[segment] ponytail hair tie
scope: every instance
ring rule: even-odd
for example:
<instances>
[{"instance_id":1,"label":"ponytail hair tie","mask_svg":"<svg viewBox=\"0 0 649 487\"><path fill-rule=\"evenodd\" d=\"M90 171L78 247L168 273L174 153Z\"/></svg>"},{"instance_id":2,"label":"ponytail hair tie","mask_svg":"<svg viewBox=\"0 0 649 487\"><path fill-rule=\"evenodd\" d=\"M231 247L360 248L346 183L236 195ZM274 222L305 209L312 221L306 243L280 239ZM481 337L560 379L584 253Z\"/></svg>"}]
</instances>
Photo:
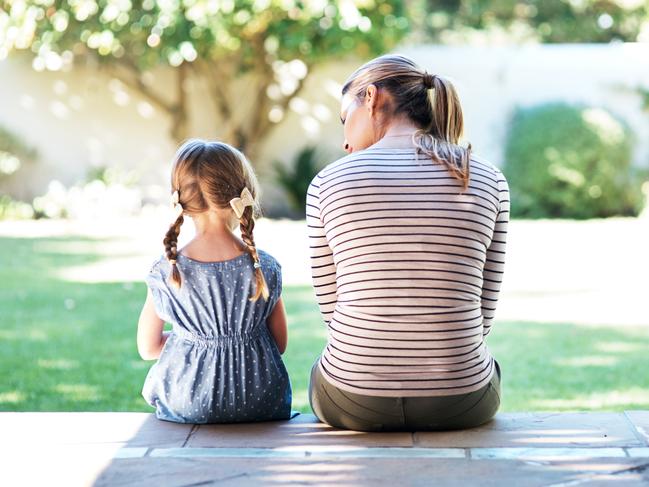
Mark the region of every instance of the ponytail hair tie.
<instances>
[{"instance_id":1,"label":"ponytail hair tie","mask_svg":"<svg viewBox=\"0 0 649 487\"><path fill-rule=\"evenodd\" d=\"M235 214L238 219L241 219L246 207L250 206L254 206L255 201L250 191L247 187L244 187L239 197L236 197L230 200L230 205L234 211Z\"/></svg>"},{"instance_id":2,"label":"ponytail hair tie","mask_svg":"<svg viewBox=\"0 0 649 487\"><path fill-rule=\"evenodd\" d=\"M423 82L424 86L428 89L430 89L434 88L434 82L437 77L436 75L429 74L428 72L424 72L423 77Z\"/></svg>"}]
</instances>

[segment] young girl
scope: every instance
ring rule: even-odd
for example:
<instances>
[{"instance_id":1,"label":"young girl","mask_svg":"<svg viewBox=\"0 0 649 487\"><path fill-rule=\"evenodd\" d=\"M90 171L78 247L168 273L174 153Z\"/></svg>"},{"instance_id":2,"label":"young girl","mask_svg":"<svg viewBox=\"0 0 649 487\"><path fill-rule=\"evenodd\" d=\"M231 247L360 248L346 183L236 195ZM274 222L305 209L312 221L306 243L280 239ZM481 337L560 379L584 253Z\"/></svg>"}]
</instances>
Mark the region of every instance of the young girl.
<instances>
[{"instance_id":1,"label":"young girl","mask_svg":"<svg viewBox=\"0 0 649 487\"><path fill-rule=\"evenodd\" d=\"M139 353L146 360L159 359L150 369L142 393L148 403L156 408L158 419L182 423L223 423L288 419L291 414L291 384L281 357L287 346L286 316L281 297L281 267L272 256L256 248L253 236L254 218L257 208L257 181L250 165L242 153L225 143L190 140L180 147L176 155L172 171L172 199L177 217L164 238L166 253L154 263L147 277L148 293L138 324L137 341ZM197 235L183 249L177 250L177 239L185 214L194 220ZM165 321L172 325L172 332L162 332ZM242 240L232 233L238 224Z\"/></svg>"}]
</instances>

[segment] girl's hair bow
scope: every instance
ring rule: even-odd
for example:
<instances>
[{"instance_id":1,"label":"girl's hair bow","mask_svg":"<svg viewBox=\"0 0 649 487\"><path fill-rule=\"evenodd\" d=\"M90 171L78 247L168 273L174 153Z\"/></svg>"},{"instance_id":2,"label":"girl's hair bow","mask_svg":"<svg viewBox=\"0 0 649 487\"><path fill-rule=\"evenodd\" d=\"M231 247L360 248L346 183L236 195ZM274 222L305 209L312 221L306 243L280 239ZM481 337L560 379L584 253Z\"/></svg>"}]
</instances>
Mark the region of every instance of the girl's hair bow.
<instances>
[{"instance_id":1,"label":"girl's hair bow","mask_svg":"<svg viewBox=\"0 0 649 487\"><path fill-rule=\"evenodd\" d=\"M241 219L242 216L246 207L250 206L254 206L255 201L251 193L247 187L244 187L240 195L240 197L236 197L230 200L230 204L237 218Z\"/></svg>"}]
</instances>

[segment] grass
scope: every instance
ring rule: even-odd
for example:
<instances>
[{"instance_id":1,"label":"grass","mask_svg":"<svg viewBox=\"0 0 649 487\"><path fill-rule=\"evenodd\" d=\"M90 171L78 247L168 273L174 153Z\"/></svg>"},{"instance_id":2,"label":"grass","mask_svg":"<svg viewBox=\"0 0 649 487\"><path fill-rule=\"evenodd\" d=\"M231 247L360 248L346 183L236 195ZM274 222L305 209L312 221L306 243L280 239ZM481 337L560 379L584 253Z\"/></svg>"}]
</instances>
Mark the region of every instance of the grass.
<instances>
[{"instance_id":1,"label":"grass","mask_svg":"<svg viewBox=\"0 0 649 487\"><path fill-rule=\"evenodd\" d=\"M0 238L0 411L151 411L140 396L141 386L150 364L139 359L135 346L136 321L146 291L142 283L88 283L72 282L61 277L61 272L70 266L92 265L103 258L96 249L101 242L83 238ZM530 322L498 322L488 340L489 346L501 364L503 373L503 411L566 410L611 411L647 408L649 404L649 329L637 327L585 327L572 324L549 324ZM285 355L294 390L294 409L309 411L306 389L311 366L324 346L326 335L309 287L287 287L284 292L290 323L289 349Z\"/></svg>"}]
</instances>

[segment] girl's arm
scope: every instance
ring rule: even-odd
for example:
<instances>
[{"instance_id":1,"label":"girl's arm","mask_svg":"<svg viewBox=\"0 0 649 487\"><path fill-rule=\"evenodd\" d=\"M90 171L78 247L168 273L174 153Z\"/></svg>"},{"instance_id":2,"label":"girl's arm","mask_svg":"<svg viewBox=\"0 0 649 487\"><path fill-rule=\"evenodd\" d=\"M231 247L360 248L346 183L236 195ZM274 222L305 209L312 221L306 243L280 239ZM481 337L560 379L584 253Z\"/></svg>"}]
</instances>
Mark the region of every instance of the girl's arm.
<instances>
[{"instance_id":1,"label":"girl's arm","mask_svg":"<svg viewBox=\"0 0 649 487\"><path fill-rule=\"evenodd\" d=\"M142 359L147 360L157 360L170 332L163 332L164 325L164 321L157 316L154 306L151 291L147 290L147 297L139 318L137 333L137 343L138 351Z\"/></svg>"},{"instance_id":2,"label":"girl's arm","mask_svg":"<svg viewBox=\"0 0 649 487\"><path fill-rule=\"evenodd\" d=\"M267 324L272 335L278 347L280 354L283 354L286 350L288 338L286 313L281 296L276 304L267 321Z\"/></svg>"}]
</instances>

